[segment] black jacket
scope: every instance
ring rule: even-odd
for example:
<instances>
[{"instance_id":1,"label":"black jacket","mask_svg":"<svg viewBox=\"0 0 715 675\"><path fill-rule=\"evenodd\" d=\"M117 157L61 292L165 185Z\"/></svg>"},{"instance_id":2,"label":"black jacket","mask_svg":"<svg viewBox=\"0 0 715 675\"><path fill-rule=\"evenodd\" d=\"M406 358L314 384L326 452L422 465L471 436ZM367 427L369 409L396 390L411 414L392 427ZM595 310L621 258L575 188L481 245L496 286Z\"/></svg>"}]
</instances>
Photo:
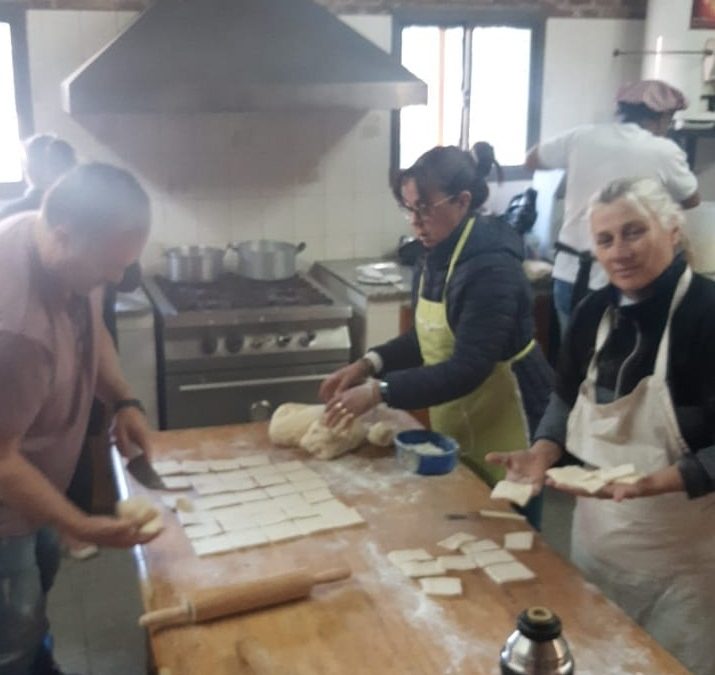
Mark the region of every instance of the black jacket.
<instances>
[{"instance_id":1,"label":"black jacket","mask_svg":"<svg viewBox=\"0 0 715 675\"><path fill-rule=\"evenodd\" d=\"M446 362L424 367L415 329L374 349L383 360L383 378L389 385L389 405L403 409L416 409L440 404L464 396L481 385L491 373L496 363L507 360L521 351L533 337L532 299L530 285L523 271L523 244L519 235L500 218L479 215L447 286L446 296L448 321L456 339L454 354ZM421 279L424 275L422 295L426 300L442 300L450 259L465 226L465 221L447 239L428 253L416 269L413 284L413 305L416 301ZM517 375L529 418L537 421L545 408L551 384L551 370L538 348L513 368Z\"/></svg>"},{"instance_id":2,"label":"black jacket","mask_svg":"<svg viewBox=\"0 0 715 675\"><path fill-rule=\"evenodd\" d=\"M616 319L611 333L598 359L597 395L602 403L630 393L641 379L653 373L657 350L667 319L667 314L677 282L686 266L682 257L677 257L673 263L651 286L647 299L632 305L619 306L619 292L611 285L588 296L575 311L561 354L555 392L569 411L573 407L593 353L597 327L608 306L616 308ZM690 287L673 317L668 370L668 382L680 430L692 452L681 459L679 465L689 496L694 497L715 491L715 282L695 273Z\"/></svg>"}]
</instances>

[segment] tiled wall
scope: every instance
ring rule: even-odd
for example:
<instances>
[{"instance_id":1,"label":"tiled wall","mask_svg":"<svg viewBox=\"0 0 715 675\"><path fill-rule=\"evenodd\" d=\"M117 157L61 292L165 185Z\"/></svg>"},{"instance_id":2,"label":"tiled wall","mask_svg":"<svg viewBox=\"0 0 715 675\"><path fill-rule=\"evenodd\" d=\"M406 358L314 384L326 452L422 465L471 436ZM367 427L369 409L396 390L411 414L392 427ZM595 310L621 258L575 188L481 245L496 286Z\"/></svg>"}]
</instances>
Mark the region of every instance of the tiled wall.
<instances>
[{"instance_id":1,"label":"tiled wall","mask_svg":"<svg viewBox=\"0 0 715 675\"><path fill-rule=\"evenodd\" d=\"M132 12L48 11L37 10L28 12L28 32L36 130L52 130L67 138L85 158L117 162L135 171L153 197L154 226L143 264L156 268L162 264L161 251L169 245L192 242L219 244L258 237L307 242L303 265L314 259L382 255L393 250L399 235L408 231L392 200L387 185L390 139L389 112L348 113L342 112L181 116L134 115L98 116L75 119L61 111L58 83L132 21ZM614 90L621 80L638 78L640 62L612 59L613 46L636 48L642 39L643 21L616 20L550 19L547 24L542 130L546 136L576 124L610 118ZM344 20L387 50L391 41L389 16L348 16ZM528 185L520 182L493 188L491 205L500 211L514 193Z\"/></svg>"},{"instance_id":2,"label":"tiled wall","mask_svg":"<svg viewBox=\"0 0 715 675\"><path fill-rule=\"evenodd\" d=\"M31 11L27 17L36 130L54 130L74 144L84 158L117 162L135 171L153 197L154 225L144 262L147 266L161 266L161 251L171 244L196 242L222 245L230 241L262 237L308 243L304 263L312 259L380 255L392 250L406 227L387 189L389 157L389 112L341 112L176 116L136 115L102 115L73 119L60 109L59 82L121 30L133 18L131 13L66 11ZM391 40L389 17L351 17L346 20L387 49Z\"/></svg>"}]
</instances>

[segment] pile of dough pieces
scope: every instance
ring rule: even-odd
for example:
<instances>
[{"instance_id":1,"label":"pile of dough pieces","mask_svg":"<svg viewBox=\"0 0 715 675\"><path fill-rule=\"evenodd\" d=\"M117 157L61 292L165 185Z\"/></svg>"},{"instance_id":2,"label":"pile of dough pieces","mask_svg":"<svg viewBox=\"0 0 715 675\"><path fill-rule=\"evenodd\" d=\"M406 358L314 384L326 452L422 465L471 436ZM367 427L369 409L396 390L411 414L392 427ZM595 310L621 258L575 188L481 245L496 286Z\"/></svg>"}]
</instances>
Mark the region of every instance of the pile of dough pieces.
<instances>
[{"instance_id":1,"label":"pile of dough pieces","mask_svg":"<svg viewBox=\"0 0 715 675\"><path fill-rule=\"evenodd\" d=\"M529 531L506 533L503 548L491 539L479 539L471 534L460 532L438 542L437 546L451 553L434 557L424 549L395 550L387 554L389 561L400 569L405 576L418 579L422 590L428 595L453 596L461 596L463 592L461 578L452 576L444 576L446 572L482 569L495 582L501 584L510 582L534 579L535 575L528 567L516 559L509 551L529 551L533 545L534 533Z\"/></svg>"},{"instance_id":2,"label":"pile of dough pieces","mask_svg":"<svg viewBox=\"0 0 715 675\"><path fill-rule=\"evenodd\" d=\"M545 474L556 483L576 489L585 491L590 494L594 494L610 483L633 484L642 478L641 474L637 473L633 464L625 464L620 466L598 469L588 469L574 465L549 469ZM492 499L506 499L522 507L526 505L533 495L532 485L503 480L496 484L490 495Z\"/></svg>"},{"instance_id":3,"label":"pile of dough pieces","mask_svg":"<svg viewBox=\"0 0 715 675\"><path fill-rule=\"evenodd\" d=\"M139 534L146 536L153 536L159 534L164 528L162 515L160 510L149 498L142 496L136 496L118 502L116 506L116 515L121 518L129 518L139 522L143 522L139 530Z\"/></svg>"},{"instance_id":4,"label":"pile of dough pieces","mask_svg":"<svg viewBox=\"0 0 715 675\"><path fill-rule=\"evenodd\" d=\"M331 428L322 423L322 417L325 411L325 406L294 403L287 403L280 406L272 416L269 427L269 436L272 443L279 446L300 447L318 459L328 460L336 458L357 448L365 442L385 447L392 444L396 429L386 422L378 422L368 427L362 420L356 419L347 424Z\"/></svg>"}]
</instances>

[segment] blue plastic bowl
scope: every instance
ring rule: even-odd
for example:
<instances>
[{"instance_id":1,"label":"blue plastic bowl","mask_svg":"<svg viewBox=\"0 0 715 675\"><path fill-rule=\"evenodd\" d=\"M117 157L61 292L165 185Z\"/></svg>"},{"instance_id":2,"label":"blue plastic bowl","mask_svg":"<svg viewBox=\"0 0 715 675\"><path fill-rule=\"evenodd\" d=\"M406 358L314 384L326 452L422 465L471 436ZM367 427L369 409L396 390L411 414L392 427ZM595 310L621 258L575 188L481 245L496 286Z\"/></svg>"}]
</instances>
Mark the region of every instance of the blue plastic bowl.
<instances>
[{"instance_id":1,"label":"blue plastic bowl","mask_svg":"<svg viewBox=\"0 0 715 675\"><path fill-rule=\"evenodd\" d=\"M439 475L451 472L456 467L460 449L459 445L455 439L437 432L420 429L415 429L398 433L395 438L397 460L400 465L414 473L425 475ZM423 455L415 451L412 446L422 443L432 443L445 451L440 455Z\"/></svg>"}]
</instances>

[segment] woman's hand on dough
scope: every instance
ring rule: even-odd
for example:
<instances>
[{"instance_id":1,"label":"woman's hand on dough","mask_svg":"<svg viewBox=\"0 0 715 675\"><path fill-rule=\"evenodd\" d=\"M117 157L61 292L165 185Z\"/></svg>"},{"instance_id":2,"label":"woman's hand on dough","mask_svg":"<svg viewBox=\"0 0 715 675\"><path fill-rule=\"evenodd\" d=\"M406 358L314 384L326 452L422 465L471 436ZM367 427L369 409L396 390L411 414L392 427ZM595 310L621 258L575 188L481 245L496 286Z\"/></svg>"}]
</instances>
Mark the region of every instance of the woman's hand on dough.
<instances>
[{"instance_id":1,"label":"woman's hand on dough","mask_svg":"<svg viewBox=\"0 0 715 675\"><path fill-rule=\"evenodd\" d=\"M141 519L122 517L91 516L86 518L84 523L79 532L81 540L101 546L117 548L128 548L138 544L145 544L157 536L158 532L151 534L142 534L139 529L146 523Z\"/></svg>"},{"instance_id":2,"label":"woman's hand on dough","mask_svg":"<svg viewBox=\"0 0 715 675\"><path fill-rule=\"evenodd\" d=\"M374 408L380 401L378 382L370 381L354 387L332 398L327 405L324 420L327 427L334 427L351 423L354 419Z\"/></svg>"},{"instance_id":3,"label":"woman's hand on dough","mask_svg":"<svg viewBox=\"0 0 715 675\"><path fill-rule=\"evenodd\" d=\"M365 381L369 374L369 365L364 359L360 359L336 371L326 378L322 383L319 392L320 400L326 403L333 400L337 396L349 389Z\"/></svg>"}]
</instances>

